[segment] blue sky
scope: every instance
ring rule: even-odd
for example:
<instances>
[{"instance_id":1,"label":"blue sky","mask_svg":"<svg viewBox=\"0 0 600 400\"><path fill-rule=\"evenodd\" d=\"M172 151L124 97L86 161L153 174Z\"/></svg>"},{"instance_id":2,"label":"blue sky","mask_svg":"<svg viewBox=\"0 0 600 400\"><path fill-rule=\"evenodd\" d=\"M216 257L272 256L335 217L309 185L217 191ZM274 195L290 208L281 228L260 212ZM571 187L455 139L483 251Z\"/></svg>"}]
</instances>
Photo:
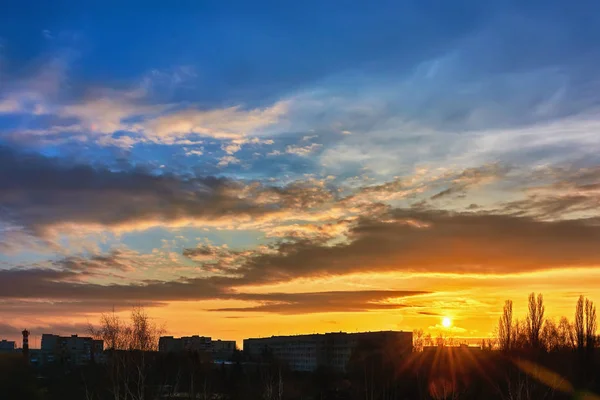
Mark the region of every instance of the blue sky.
<instances>
[{"instance_id":1,"label":"blue sky","mask_svg":"<svg viewBox=\"0 0 600 400\"><path fill-rule=\"evenodd\" d=\"M232 289L240 294L233 300L260 306L266 315L272 312L272 297L253 298L245 291L278 289L267 285L292 285L295 291L321 287L318 279L337 277L331 287L359 290L354 276L362 270L381 273L481 273L512 274L530 270L529 265L506 261L514 270L483 262L473 246L473 258L464 260L449 248L446 257L457 257L453 272L415 256L392 268L373 255L390 250L360 246L369 221L396 221L398 229L444 227L451 215L457 219L454 235L472 241L469 218L488 218L490 243L496 243L501 218L544 232L550 223L569 233L572 221L587 226L598 216L600 128L599 108L600 6L596 1L530 1L431 1L179 2L7 2L0 18L0 167L0 220L1 270L7 283L28 272L47 282L48 269L59 275L51 283L94 285L108 303L117 301L113 291L126 290L129 285L146 285L144 294L132 294L126 301L170 302L183 300L179 295L168 296L151 284L202 286L208 295L185 298L207 311L206 301L230 301ZM598 254L581 244L563 245L575 255L564 262L594 268ZM361 249L362 269L343 259L324 256L339 246ZM436 285L384 287L379 281L373 288L441 293ZM352 311L319 309L307 300L302 314ZM374 302L390 299L384 295L367 299L359 312L370 313ZM100 301L75 295L55 301ZM530 253L511 242L505 251ZM344 317L348 327L360 319ZM7 301L32 301L15 295ZM317 269L301 267L300 258ZM485 306L495 307L499 294ZM489 320L470 324L487 327ZM315 266L329 262L331 270ZM550 235L547 244L560 238Z\"/></svg>"}]
</instances>

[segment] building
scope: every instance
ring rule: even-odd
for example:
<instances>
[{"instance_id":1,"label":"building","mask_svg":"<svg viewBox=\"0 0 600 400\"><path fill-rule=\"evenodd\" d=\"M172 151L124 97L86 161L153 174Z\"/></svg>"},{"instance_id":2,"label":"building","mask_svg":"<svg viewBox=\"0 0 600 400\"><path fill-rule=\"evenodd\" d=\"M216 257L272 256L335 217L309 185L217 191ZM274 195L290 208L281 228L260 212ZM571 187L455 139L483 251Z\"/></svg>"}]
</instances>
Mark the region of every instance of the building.
<instances>
[{"instance_id":1,"label":"building","mask_svg":"<svg viewBox=\"0 0 600 400\"><path fill-rule=\"evenodd\" d=\"M77 365L81 365L98 360L102 357L103 347L103 341L94 339L90 337L80 337L76 335L66 336L62 336L50 334L43 334L41 341L41 353L39 359L40 363L48 363L57 361L71 363Z\"/></svg>"},{"instance_id":2,"label":"building","mask_svg":"<svg viewBox=\"0 0 600 400\"><path fill-rule=\"evenodd\" d=\"M0 341L0 353L12 353L16 351L16 345L14 341L8 341L4 339Z\"/></svg>"},{"instance_id":3,"label":"building","mask_svg":"<svg viewBox=\"0 0 600 400\"><path fill-rule=\"evenodd\" d=\"M228 340L221 340L219 339L215 341L211 341L211 351L213 355L213 358L218 359L227 359L231 357L234 353L236 349L236 342Z\"/></svg>"},{"instance_id":4,"label":"building","mask_svg":"<svg viewBox=\"0 0 600 400\"><path fill-rule=\"evenodd\" d=\"M159 338L159 351L162 352L200 351L212 354L214 358L219 359L230 358L233 354L236 348L236 344L235 341L218 340L213 340L209 337L195 335L186 337L176 338L172 336L164 336Z\"/></svg>"},{"instance_id":5,"label":"building","mask_svg":"<svg viewBox=\"0 0 600 400\"><path fill-rule=\"evenodd\" d=\"M339 372L345 371L353 353L360 344L372 349L377 348L383 349L391 346L403 352L412 352L412 332L386 331L379 332L343 333L345 332L289 336L274 336L267 338L253 338L244 340L244 352L250 357L256 359L271 357L285 363L294 371L314 371L320 366L330 368Z\"/></svg>"}]
</instances>

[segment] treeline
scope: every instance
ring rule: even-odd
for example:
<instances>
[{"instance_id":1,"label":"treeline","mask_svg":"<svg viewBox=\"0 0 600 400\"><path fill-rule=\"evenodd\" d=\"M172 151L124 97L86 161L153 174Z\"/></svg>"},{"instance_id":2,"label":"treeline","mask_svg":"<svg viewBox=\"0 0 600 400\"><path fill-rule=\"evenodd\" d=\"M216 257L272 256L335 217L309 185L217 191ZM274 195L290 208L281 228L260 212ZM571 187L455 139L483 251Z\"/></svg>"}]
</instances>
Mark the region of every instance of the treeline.
<instances>
[{"instance_id":1,"label":"treeline","mask_svg":"<svg viewBox=\"0 0 600 400\"><path fill-rule=\"evenodd\" d=\"M600 343L597 332L597 320L596 307L592 301L581 295L575 306L573 322L564 316L557 321L545 317L545 306L542 294L530 293L528 301L528 312L525 318L520 319L513 316L513 300L506 300L504 306L502 315L499 320L497 335L498 348L504 352L508 352L521 349L530 349L549 352L575 350L582 355L591 354Z\"/></svg>"}]
</instances>

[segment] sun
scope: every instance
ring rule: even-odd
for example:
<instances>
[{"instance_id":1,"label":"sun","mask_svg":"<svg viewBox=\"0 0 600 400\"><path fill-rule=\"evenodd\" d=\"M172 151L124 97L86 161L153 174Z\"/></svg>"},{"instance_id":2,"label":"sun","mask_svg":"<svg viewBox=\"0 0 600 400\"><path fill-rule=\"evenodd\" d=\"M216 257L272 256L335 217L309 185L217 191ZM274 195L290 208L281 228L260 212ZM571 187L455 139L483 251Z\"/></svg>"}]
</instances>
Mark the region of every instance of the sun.
<instances>
[{"instance_id":1,"label":"sun","mask_svg":"<svg viewBox=\"0 0 600 400\"><path fill-rule=\"evenodd\" d=\"M449 328L451 326L452 322L450 318L448 317L444 317L442 320L442 324L445 328Z\"/></svg>"}]
</instances>

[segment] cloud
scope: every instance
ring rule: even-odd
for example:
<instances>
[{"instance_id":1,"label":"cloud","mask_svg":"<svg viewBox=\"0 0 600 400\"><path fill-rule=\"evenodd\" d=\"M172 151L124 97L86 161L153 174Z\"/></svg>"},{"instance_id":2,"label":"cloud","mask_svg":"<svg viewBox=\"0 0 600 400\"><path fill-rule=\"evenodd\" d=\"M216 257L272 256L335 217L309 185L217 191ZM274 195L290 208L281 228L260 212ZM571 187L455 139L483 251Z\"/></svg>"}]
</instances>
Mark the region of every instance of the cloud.
<instances>
[{"instance_id":1,"label":"cloud","mask_svg":"<svg viewBox=\"0 0 600 400\"><path fill-rule=\"evenodd\" d=\"M204 151L202 147L200 149L188 150L184 148L186 157L187 156L202 156L204 153Z\"/></svg>"},{"instance_id":2,"label":"cloud","mask_svg":"<svg viewBox=\"0 0 600 400\"><path fill-rule=\"evenodd\" d=\"M53 262L53 266L58 267L66 271L74 272L86 275L97 275L101 276L108 273L109 271L128 272L134 271L136 266L142 264L134 257L138 254L131 251L117 250L113 250L106 254L95 254L87 257L77 256L69 256Z\"/></svg>"},{"instance_id":3,"label":"cloud","mask_svg":"<svg viewBox=\"0 0 600 400\"><path fill-rule=\"evenodd\" d=\"M474 168L467 168L456 176L452 177L448 185L449 187L434 195L429 199L434 200L438 200L449 196L453 196L459 194L465 194L468 190L478 186L485 185L505 178L510 169L511 168L496 163Z\"/></svg>"},{"instance_id":4,"label":"cloud","mask_svg":"<svg viewBox=\"0 0 600 400\"><path fill-rule=\"evenodd\" d=\"M363 272L404 272L506 274L555 268L596 266L600 264L600 254L597 250L597 241L600 237L600 229L595 219L583 220L542 221L527 217L479 213L454 213L443 211L426 211L399 209L394 209L377 219L362 219L350 227L345 240L338 244L328 245L319 240L299 240L295 242L282 242L268 252L248 257L235 271L241 283L253 284L283 282L302 277L318 277Z\"/></svg>"},{"instance_id":5,"label":"cloud","mask_svg":"<svg viewBox=\"0 0 600 400\"><path fill-rule=\"evenodd\" d=\"M255 134L275 123L287 113L287 102L280 102L270 107L262 109L243 110L239 107L232 107L224 109L202 110L191 108L170 113L147 121L144 125L144 132L150 140L166 144L174 143L178 139L194 135L219 139L242 139L251 134Z\"/></svg>"},{"instance_id":6,"label":"cloud","mask_svg":"<svg viewBox=\"0 0 600 400\"><path fill-rule=\"evenodd\" d=\"M293 239L313 240L320 239L325 241L342 236L346 233L352 221L351 218L347 220L340 220L335 222L322 224L301 224L279 225L267 229L265 233L267 237L273 237Z\"/></svg>"},{"instance_id":7,"label":"cloud","mask_svg":"<svg viewBox=\"0 0 600 400\"><path fill-rule=\"evenodd\" d=\"M566 167L554 167L538 169L531 174L530 179L534 184L523 189L526 198L507 202L503 205L505 211L516 215L528 215L546 219L569 218L575 218L585 216L597 216L597 211L600 207L600 168L596 166L578 168L574 166Z\"/></svg>"},{"instance_id":8,"label":"cloud","mask_svg":"<svg viewBox=\"0 0 600 400\"><path fill-rule=\"evenodd\" d=\"M62 335L66 335L77 334L85 336L89 336L89 325L80 323L52 323L48 324L22 327L18 327L7 323L0 322L0 337L10 337L17 341L20 345L21 337L21 333L23 329L27 329L32 337L41 335L47 333Z\"/></svg>"},{"instance_id":9,"label":"cloud","mask_svg":"<svg viewBox=\"0 0 600 400\"><path fill-rule=\"evenodd\" d=\"M224 156L220 158L218 163L217 166L220 167L225 167L231 164L239 164L240 162L241 161L237 158L233 156L227 155L229 156Z\"/></svg>"},{"instance_id":10,"label":"cloud","mask_svg":"<svg viewBox=\"0 0 600 400\"><path fill-rule=\"evenodd\" d=\"M332 312L360 312L378 310L400 309L406 307L402 302L391 301L410 296L419 295L425 293L418 291L382 291L349 291L302 293L272 293L251 295L247 294L240 295L240 299L258 301L263 303L257 306L221 308L212 310L222 312L266 312L282 314L298 314Z\"/></svg>"},{"instance_id":11,"label":"cloud","mask_svg":"<svg viewBox=\"0 0 600 400\"><path fill-rule=\"evenodd\" d=\"M229 155L232 155L240 151L244 145L250 144L251 145L270 145L275 142L271 139L261 139L257 137L253 137L251 138L245 138L233 139L223 143L220 148Z\"/></svg>"},{"instance_id":12,"label":"cloud","mask_svg":"<svg viewBox=\"0 0 600 400\"><path fill-rule=\"evenodd\" d=\"M105 311L115 307L120 310L140 303L149 306L159 306L168 301L181 300L206 300L213 299L236 300L261 303L261 305L217 310L212 311L244 311L269 312L287 314L325 312L353 312L403 308L404 304L396 302L399 298L423 294L423 291L350 291L303 293L247 293L232 290L228 285L236 281L228 278L185 279L174 281L100 285L73 278L84 276L89 277L95 267L90 267L90 262L81 259L77 261L73 259L59 263L68 267L61 270L42 269L38 268L0 270L0 310L7 310L7 315L15 317L22 313L43 310L51 305L53 309L49 313L53 315L68 310L72 313L91 313ZM111 257L106 257L108 265L102 268L112 267ZM97 257L95 262L102 263L101 258Z\"/></svg>"},{"instance_id":13,"label":"cloud","mask_svg":"<svg viewBox=\"0 0 600 400\"><path fill-rule=\"evenodd\" d=\"M311 144L306 146L296 146L290 145L286 147L286 153L289 154L294 154L300 156L307 156L312 153L316 151L322 147L322 144L314 143Z\"/></svg>"},{"instance_id":14,"label":"cloud","mask_svg":"<svg viewBox=\"0 0 600 400\"><path fill-rule=\"evenodd\" d=\"M181 67L170 74L154 70L124 90L104 87L89 87L77 92L66 90L67 68L72 57L57 56L47 62L32 76L25 78L15 78L0 91L0 114L53 117L30 121L34 118L24 119L18 128L3 129L1 133L7 138L15 142L31 144L49 142L59 145L69 141L82 142L92 142L100 146L114 146L130 148L139 143L152 143L164 145L177 145L198 137L206 137L250 142L255 138L248 138L277 123L287 113L288 102L283 100L266 107L245 109L239 106L225 108L213 107L202 107L185 102L162 102L155 90L167 81L168 86L178 85L194 75L191 66ZM236 144L230 144L228 150L232 155Z\"/></svg>"},{"instance_id":15,"label":"cloud","mask_svg":"<svg viewBox=\"0 0 600 400\"><path fill-rule=\"evenodd\" d=\"M136 306L153 307L160 307L168 305L164 302L145 300L109 299L104 300L100 299L96 300L92 299L70 299L64 300L50 297L42 298L0 299L0 311L4 319L8 321L26 320L33 316L38 317L62 318L66 316L88 316L115 310L115 312L127 311Z\"/></svg>"},{"instance_id":16,"label":"cloud","mask_svg":"<svg viewBox=\"0 0 600 400\"><path fill-rule=\"evenodd\" d=\"M118 172L101 167L97 168L83 165L72 165L36 155L17 153L7 148L0 148L0 169L11 172L0 177L0 201L4 222L17 227L24 227L27 232L42 236L54 228L69 231L68 226L77 225L78 229L88 226L131 228L149 226L176 224L186 221L207 221L238 216L243 219L273 212L282 212L280 207L275 208L268 204L259 204L251 198L243 198L238 194L244 191L245 184L223 178L207 177L181 177L165 174L156 176L140 170L131 169ZM252 190L258 194L262 191L261 186L257 186Z\"/></svg>"},{"instance_id":17,"label":"cloud","mask_svg":"<svg viewBox=\"0 0 600 400\"><path fill-rule=\"evenodd\" d=\"M456 326L444 327L444 326L440 324L436 324L435 326L429 326L428 329L432 331L438 332L444 334L452 334L463 333L467 332L467 329L460 327Z\"/></svg>"},{"instance_id":18,"label":"cloud","mask_svg":"<svg viewBox=\"0 0 600 400\"><path fill-rule=\"evenodd\" d=\"M165 111L170 106L166 105L146 105L139 102L145 94L143 90L135 89L130 91L120 91L102 90L95 93L91 94L89 98L77 103L60 106L57 111L57 115L64 118L75 118L83 131L87 131L93 134L110 134L118 131L137 130L134 125L126 122L126 120L138 117L143 117L147 118Z\"/></svg>"},{"instance_id":19,"label":"cloud","mask_svg":"<svg viewBox=\"0 0 600 400\"><path fill-rule=\"evenodd\" d=\"M119 283L98 283L97 279L109 271L126 272L144 262L142 255L119 252L85 257L68 257L45 266L16 267L0 270L0 300L28 302L39 299L46 299L82 311L89 305L90 311L116 304L122 307L137 302L155 305L178 300L204 300L213 299L249 301L260 304L226 309L230 311L250 311L289 314L315 312L354 312L403 307L390 299L420 293L396 291L386 292L374 291L342 293L319 292L311 293L246 293L244 287L288 282L301 278L314 278L373 272L405 272L467 274L512 274L558 268L593 267L600 264L600 255L597 250L600 229L595 219L552 221L543 221L528 217L483 213L462 213L416 209L391 209L377 218L360 218L346 225L343 239L333 242L325 241L321 235L291 236L265 246L244 250L206 244L183 251L184 256L195 262L201 275L197 277L181 277L173 280L123 281Z\"/></svg>"},{"instance_id":20,"label":"cloud","mask_svg":"<svg viewBox=\"0 0 600 400\"><path fill-rule=\"evenodd\" d=\"M101 146L116 146L128 148L139 143L152 143L164 145L179 145L203 137L232 140L224 149L229 155L239 151L243 143L271 143L272 140L254 141L246 136L257 134L263 129L275 124L286 112L286 103L279 103L265 109L243 110L238 107L203 110L192 108L181 110L178 104L148 104L145 91L140 89L128 91L98 90L88 98L72 104L60 104L45 112L53 114L65 121L77 121L72 126L54 125L43 128L12 130L8 136L16 141L25 137L36 140L51 139L57 140L57 134L61 133L66 139L77 140L90 140ZM23 102L9 98L0 101L0 112L9 113L21 111ZM113 135L123 132L118 138ZM69 136L70 131L76 133Z\"/></svg>"},{"instance_id":21,"label":"cloud","mask_svg":"<svg viewBox=\"0 0 600 400\"><path fill-rule=\"evenodd\" d=\"M85 282L80 279L86 273L69 270L56 270L45 268L25 268L21 267L0 271L2 293L0 297L4 299L53 299L59 301L78 301L86 304L90 301L94 302L101 301L103 305L114 304L125 304L137 301L144 302L160 302L172 300L193 300L226 297L226 291L219 287L211 280L194 279L177 281L155 281L147 283L113 284L100 284Z\"/></svg>"}]
</instances>

